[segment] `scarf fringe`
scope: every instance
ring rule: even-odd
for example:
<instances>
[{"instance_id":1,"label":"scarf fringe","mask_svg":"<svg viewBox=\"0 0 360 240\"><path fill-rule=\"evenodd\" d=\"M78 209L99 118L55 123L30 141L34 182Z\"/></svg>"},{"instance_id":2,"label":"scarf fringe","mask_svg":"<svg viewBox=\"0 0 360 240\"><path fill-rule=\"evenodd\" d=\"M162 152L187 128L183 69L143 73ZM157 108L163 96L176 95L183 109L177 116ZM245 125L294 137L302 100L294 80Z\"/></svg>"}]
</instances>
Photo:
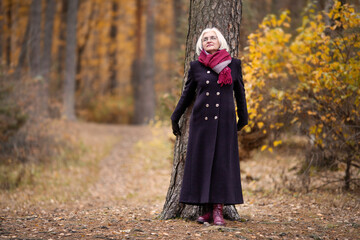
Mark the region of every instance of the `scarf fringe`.
<instances>
[{"instance_id":1,"label":"scarf fringe","mask_svg":"<svg viewBox=\"0 0 360 240\"><path fill-rule=\"evenodd\" d=\"M231 70L228 66L226 67L220 72L219 77L219 85L220 83L222 87L224 83L225 84L232 84L232 81Z\"/></svg>"}]
</instances>

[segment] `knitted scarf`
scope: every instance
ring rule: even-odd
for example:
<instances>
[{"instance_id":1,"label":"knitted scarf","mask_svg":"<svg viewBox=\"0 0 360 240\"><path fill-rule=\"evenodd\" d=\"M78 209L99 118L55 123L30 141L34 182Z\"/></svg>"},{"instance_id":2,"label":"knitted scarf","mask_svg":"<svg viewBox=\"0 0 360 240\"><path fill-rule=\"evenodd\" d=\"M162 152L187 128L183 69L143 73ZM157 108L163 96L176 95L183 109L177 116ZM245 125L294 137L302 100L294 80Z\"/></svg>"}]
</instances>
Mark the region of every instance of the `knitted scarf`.
<instances>
[{"instance_id":1,"label":"knitted scarf","mask_svg":"<svg viewBox=\"0 0 360 240\"><path fill-rule=\"evenodd\" d=\"M225 84L232 84L231 70L228 66L230 63L232 59L229 53L224 49L218 51L213 54L208 54L203 50L202 50L198 59L201 63L208 67L212 68L215 72L219 74L218 81L218 82L222 87L224 83Z\"/></svg>"}]
</instances>

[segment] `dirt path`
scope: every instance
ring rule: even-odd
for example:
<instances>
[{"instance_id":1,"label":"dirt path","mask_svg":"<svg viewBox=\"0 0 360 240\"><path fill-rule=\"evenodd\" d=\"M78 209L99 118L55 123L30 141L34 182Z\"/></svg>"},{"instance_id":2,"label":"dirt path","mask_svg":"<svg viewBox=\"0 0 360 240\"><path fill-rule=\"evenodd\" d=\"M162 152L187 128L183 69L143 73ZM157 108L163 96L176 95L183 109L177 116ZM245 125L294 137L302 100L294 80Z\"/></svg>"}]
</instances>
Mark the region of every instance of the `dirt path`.
<instances>
[{"instance_id":1,"label":"dirt path","mask_svg":"<svg viewBox=\"0 0 360 240\"><path fill-rule=\"evenodd\" d=\"M108 155L99 163L100 170L96 180L80 198L64 202L44 201L36 203L14 197L2 198L0 214L0 239L360 239L360 222L359 197L354 195L323 192L301 193L288 191L278 184L285 179L280 170L290 168L294 161L294 154L287 153L268 155L263 153L255 154L253 160L241 163L245 203L237 207L241 216L245 218L246 222L228 222L225 228L201 225L180 219L162 221L156 218L161 211L169 181L171 165L171 149L168 153L170 132L168 128L117 126L78 123L68 126L88 144L95 147L110 137L117 140Z\"/></svg>"}]
</instances>

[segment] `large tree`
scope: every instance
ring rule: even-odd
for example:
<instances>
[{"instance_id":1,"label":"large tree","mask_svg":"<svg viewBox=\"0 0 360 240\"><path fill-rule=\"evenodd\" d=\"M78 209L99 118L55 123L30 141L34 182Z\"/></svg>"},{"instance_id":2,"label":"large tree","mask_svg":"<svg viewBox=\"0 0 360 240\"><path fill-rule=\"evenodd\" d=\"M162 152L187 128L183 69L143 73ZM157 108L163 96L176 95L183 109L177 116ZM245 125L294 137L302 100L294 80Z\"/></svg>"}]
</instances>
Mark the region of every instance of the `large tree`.
<instances>
[{"instance_id":1,"label":"large tree","mask_svg":"<svg viewBox=\"0 0 360 240\"><path fill-rule=\"evenodd\" d=\"M232 0L227 1L209 0L190 0L189 25L186 46L185 68L183 82L184 87L189 67L189 63L197 58L195 51L196 42L203 29L209 27L216 27L222 32L230 47L230 53L233 57L237 56L239 49L239 36L242 11L242 1ZM202 207L180 204L179 199L184 169L188 137L189 123L189 119L193 106L189 107L180 120L180 125L184 134L177 138L175 145L173 166L171 180L163 210L161 214L161 219L166 219L178 217L193 219L204 211ZM229 219L236 220L240 219L235 206L226 206L224 212L224 217Z\"/></svg>"}]
</instances>

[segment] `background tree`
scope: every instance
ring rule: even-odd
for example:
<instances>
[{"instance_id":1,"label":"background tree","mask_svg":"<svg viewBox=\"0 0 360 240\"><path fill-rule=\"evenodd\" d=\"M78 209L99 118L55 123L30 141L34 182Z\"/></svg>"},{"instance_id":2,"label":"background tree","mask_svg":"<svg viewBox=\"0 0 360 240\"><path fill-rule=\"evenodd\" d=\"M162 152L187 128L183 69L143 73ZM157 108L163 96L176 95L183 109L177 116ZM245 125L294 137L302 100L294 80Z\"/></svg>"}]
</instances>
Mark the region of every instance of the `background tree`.
<instances>
[{"instance_id":1,"label":"background tree","mask_svg":"<svg viewBox=\"0 0 360 240\"><path fill-rule=\"evenodd\" d=\"M43 78L40 91L41 91L40 99L41 109L43 109L43 114L47 116L48 115L49 101L49 94L50 72L52 64L52 53L53 31L54 21L56 9L56 0L47 0L46 3L45 16L43 40L43 47L41 61L41 74Z\"/></svg>"},{"instance_id":2,"label":"background tree","mask_svg":"<svg viewBox=\"0 0 360 240\"><path fill-rule=\"evenodd\" d=\"M141 96L141 86L140 84L143 77L143 73L142 68L143 64L142 41L143 37L142 36L142 22L143 8L141 0L136 0L136 15L135 13L136 21L135 40L135 44L134 59L132 65L132 75L131 80L133 92L134 108L133 123L140 124L142 120L140 117L140 109L142 108L142 104L139 100Z\"/></svg>"},{"instance_id":3,"label":"background tree","mask_svg":"<svg viewBox=\"0 0 360 240\"><path fill-rule=\"evenodd\" d=\"M66 49L65 68L64 100L63 98L64 104L64 118L71 120L76 120L75 111L75 88L76 66L76 46L77 44L76 39L77 14L78 0L68 0L68 4L66 40Z\"/></svg>"},{"instance_id":4,"label":"background tree","mask_svg":"<svg viewBox=\"0 0 360 240\"><path fill-rule=\"evenodd\" d=\"M234 57L238 56L239 46L239 36L242 12L242 1L230 0L232 1L220 1L190 0L189 26L186 44L185 73L183 83L186 82L190 61L196 60L195 48L197 39L204 28L211 27L216 27L222 32L230 47L230 54ZM173 167L170 184L163 210L161 214L161 219L166 219L180 217L193 219L197 216L202 213L203 209L201 207L182 204L179 204L179 199L184 169L188 139L189 119L192 107L189 107L180 120L180 125L183 130L185 129L186 133L177 138L175 145ZM226 206L224 212L224 217L235 220L240 219L235 206Z\"/></svg>"},{"instance_id":5,"label":"background tree","mask_svg":"<svg viewBox=\"0 0 360 240\"><path fill-rule=\"evenodd\" d=\"M0 11L1 15L0 22L0 30L2 33L0 37L0 74L2 74L3 64L3 57L2 59L3 53L3 46L5 42L5 37L3 33L5 32L4 29L4 20L3 13L4 11L3 2L0 1Z\"/></svg>"},{"instance_id":6,"label":"background tree","mask_svg":"<svg viewBox=\"0 0 360 240\"><path fill-rule=\"evenodd\" d=\"M5 24L6 28L7 31L3 31L8 33L4 36L6 36L5 51L5 59L6 65L9 69L11 62L11 37L12 19L12 2L7 2L7 6L2 0L3 6L3 12L5 12L5 16L6 22Z\"/></svg>"},{"instance_id":7,"label":"background tree","mask_svg":"<svg viewBox=\"0 0 360 240\"><path fill-rule=\"evenodd\" d=\"M117 45L119 44L117 41L118 27L117 29L118 13L119 4L117 1L113 1L111 6L112 12L111 26L110 28L109 35L111 43L110 42L109 57L109 62L110 60L109 69L110 74L109 85L109 89L112 94L114 94L118 84L117 77L117 71L116 67L117 63Z\"/></svg>"},{"instance_id":8,"label":"background tree","mask_svg":"<svg viewBox=\"0 0 360 240\"><path fill-rule=\"evenodd\" d=\"M145 43L142 43L143 38L142 35L142 7L141 1L137 1L137 9L136 18L137 23L136 38L137 36L136 53L133 68L133 85L134 109L133 124L145 124L154 118L155 112L155 100L154 77L154 28L154 0L148 0L146 8L146 32ZM144 44L144 48L145 55L140 53L142 44Z\"/></svg>"},{"instance_id":9,"label":"background tree","mask_svg":"<svg viewBox=\"0 0 360 240\"><path fill-rule=\"evenodd\" d=\"M30 46L29 51L30 49L29 58L30 71L32 78L37 77L40 73L41 51L41 23L42 1L37 0L33 0L30 9L30 33L29 38Z\"/></svg>"}]
</instances>

